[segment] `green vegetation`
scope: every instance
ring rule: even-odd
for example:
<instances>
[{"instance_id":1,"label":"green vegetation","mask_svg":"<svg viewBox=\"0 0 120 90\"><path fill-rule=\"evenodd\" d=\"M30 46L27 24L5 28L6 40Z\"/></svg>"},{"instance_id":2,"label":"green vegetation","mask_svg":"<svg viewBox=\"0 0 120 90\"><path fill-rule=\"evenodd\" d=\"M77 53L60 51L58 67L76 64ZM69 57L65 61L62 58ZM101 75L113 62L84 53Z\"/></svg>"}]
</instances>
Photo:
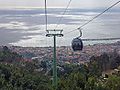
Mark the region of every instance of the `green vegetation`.
<instances>
[{"instance_id":1,"label":"green vegetation","mask_svg":"<svg viewBox=\"0 0 120 90\"><path fill-rule=\"evenodd\" d=\"M22 59L22 56L21 56L14 52L12 52L5 46L4 45L3 50L0 51L0 62L2 62L13 63Z\"/></svg>"},{"instance_id":2,"label":"green vegetation","mask_svg":"<svg viewBox=\"0 0 120 90\"><path fill-rule=\"evenodd\" d=\"M36 73L31 73L28 71L24 69L22 69L13 65L8 65L10 64L4 65L6 64L0 64L0 90L40 90L41 87L42 89L43 90L49 90L50 88L50 82L48 78L44 76L39 73L40 74Z\"/></svg>"},{"instance_id":3,"label":"green vegetation","mask_svg":"<svg viewBox=\"0 0 120 90\"><path fill-rule=\"evenodd\" d=\"M117 69L117 67L119 72L120 68L120 56L115 52L113 53L107 54L105 53L100 56L96 57L95 56L91 57L90 62L86 65L77 65L67 64L60 66L65 70L62 70L62 71L58 69L58 77L59 75L58 82L58 86L56 90L119 90L120 88L120 73L114 73L114 75L108 75L108 78L102 77L102 73L103 71L105 72L108 70L113 69ZM51 79L51 74L45 75L46 74L42 71L35 71L41 67L46 69L43 70L47 70L45 62L41 62L41 65L39 65L37 61L25 62L23 61L21 56L16 53L12 52L6 47L3 47L5 48L1 51L0 52L0 90L55 90L52 88Z\"/></svg>"}]
</instances>

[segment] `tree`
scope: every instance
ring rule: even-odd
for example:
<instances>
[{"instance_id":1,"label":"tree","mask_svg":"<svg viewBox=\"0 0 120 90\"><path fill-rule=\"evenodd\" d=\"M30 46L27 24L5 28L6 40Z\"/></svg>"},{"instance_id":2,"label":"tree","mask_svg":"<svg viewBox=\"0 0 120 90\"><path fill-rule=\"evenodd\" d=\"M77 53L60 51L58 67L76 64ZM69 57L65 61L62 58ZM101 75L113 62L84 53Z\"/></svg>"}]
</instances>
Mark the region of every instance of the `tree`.
<instances>
[{"instance_id":1,"label":"tree","mask_svg":"<svg viewBox=\"0 0 120 90\"><path fill-rule=\"evenodd\" d=\"M105 84L106 89L109 90L120 90L120 77L116 76L117 75L113 75L109 77Z\"/></svg>"}]
</instances>

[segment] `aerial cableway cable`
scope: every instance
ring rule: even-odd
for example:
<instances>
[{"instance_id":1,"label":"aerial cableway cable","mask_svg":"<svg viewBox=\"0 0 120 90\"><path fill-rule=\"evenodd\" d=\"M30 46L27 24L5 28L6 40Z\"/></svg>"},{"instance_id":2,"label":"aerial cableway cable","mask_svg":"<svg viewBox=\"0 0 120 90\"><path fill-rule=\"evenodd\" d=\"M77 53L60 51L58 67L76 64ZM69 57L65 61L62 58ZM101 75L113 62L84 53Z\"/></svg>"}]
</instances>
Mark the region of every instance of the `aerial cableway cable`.
<instances>
[{"instance_id":1,"label":"aerial cableway cable","mask_svg":"<svg viewBox=\"0 0 120 90\"><path fill-rule=\"evenodd\" d=\"M82 39L82 41L103 41L108 40L106 41L111 40L116 40L120 39L120 38L103 38L99 39Z\"/></svg>"},{"instance_id":2,"label":"aerial cableway cable","mask_svg":"<svg viewBox=\"0 0 120 90\"><path fill-rule=\"evenodd\" d=\"M48 25L48 21L47 12L47 0L45 0L44 5L45 3L44 11L45 9L44 13L45 17L45 29L47 32L48 27L47 29ZM46 33L41 33L41 36L43 36L47 33L45 32Z\"/></svg>"},{"instance_id":3,"label":"aerial cableway cable","mask_svg":"<svg viewBox=\"0 0 120 90\"><path fill-rule=\"evenodd\" d=\"M57 23L57 26L56 24L55 29L58 27L63 18L63 17L67 11L70 5L72 0L69 0L69 1L66 8L65 9Z\"/></svg>"},{"instance_id":4,"label":"aerial cableway cable","mask_svg":"<svg viewBox=\"0 0 120 90\"><path fill-rule=\"evenodd\" d=\"M82 28L91 22L95 19L102 15L103 14L107 11L115 6L119 3L120 3L120 1L117 2L106 9L102 12L96 16L94 17L90 20L82 25L78 28L70 31L64 34L67 34L73 32Z\"/></svg>"},{"instance_id":5,"label":"aerial cableway cable","mask_svg":"<svg viewBox=\"0 0 120 90\"><path fill-rule=\"evenodd\" d=\"M55 27L56 30L57 28L62 20L63 20L63 18L67 11L72 1L73 0L69 0L68 4L67 5L62 14L58 21L56 26ZM58 43L61 43L61 39L64 39L62 38L61 37Z\"/></svg>"},{"instance_id":6,"label":"aerial cableway cable","mask_svg":"<svg viewBox=\"0 0 120 90\"><path fill-rule=\"evenodd\" d=\"M45 24L45 29L47 30L48 19L47 18L47 0L45 0L45 22L46 26Z\"/></svg>"}]
</instances>

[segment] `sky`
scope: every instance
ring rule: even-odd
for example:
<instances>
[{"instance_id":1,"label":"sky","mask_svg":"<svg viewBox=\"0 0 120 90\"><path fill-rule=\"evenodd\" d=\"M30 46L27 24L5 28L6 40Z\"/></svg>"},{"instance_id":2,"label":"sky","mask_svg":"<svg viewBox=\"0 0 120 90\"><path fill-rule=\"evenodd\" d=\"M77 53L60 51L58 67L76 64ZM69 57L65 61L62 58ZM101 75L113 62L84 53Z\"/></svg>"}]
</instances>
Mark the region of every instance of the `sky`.
<instances>
[{"instance_id":1,"label":"sky","mask_svg":"<svg viewBox=\"0 0 120 90\"><path fill-rule=\"evenodd\" d=\"M43 8L44 6L44 0L0 0L0 8ZM102 8L107 7L116 2L120 0L72 0L71 4L70 5L71 8L86 8L84 9L89 8ZM47 0L47 6L50 7L62 7L62 8L66 7L67 4L69 0ZM116 8L120 7L120 4L116 6Z\"/></svg>"}]
</instances>

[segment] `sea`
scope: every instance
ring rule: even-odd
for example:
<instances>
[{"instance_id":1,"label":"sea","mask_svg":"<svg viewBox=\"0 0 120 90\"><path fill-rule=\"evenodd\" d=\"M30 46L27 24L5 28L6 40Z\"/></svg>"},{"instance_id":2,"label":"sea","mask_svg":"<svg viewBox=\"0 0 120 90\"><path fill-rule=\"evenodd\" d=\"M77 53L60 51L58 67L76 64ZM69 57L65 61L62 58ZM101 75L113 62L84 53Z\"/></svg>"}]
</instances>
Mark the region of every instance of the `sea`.
<instances>
[{"instance_id":1,"label":"sea","mask_svg":"<svg viewBox=\"0 0 120 90\"><path fill-rule=\"evenodd\" d=\"M45 12L43 8L15 8L13 9L0 9L0 45L10 45L14 46L31 47L46 47L53 46L53 37L46 37L47 31L46 33L45 26ZM57 46L70 46L73 39L79 36L80 35L78 28L105 10L104 8L100 9L85 9L73 8L69 8L64 14L64 8L48 8L47 11L47 21L48 19L47 25L47 29L50 30L55 30L53 29L59 30L63 30L63 37L56 37L57 39ZM110 38L120 38L120 8L114 8L106 12L88 24L81 28L82 30L82 35L81 39L93 39ZM94 44L103 43L113 43L117 41L119 41L119 39L118 40L114 40L92 41L84 41L84 45Z\"/></svg>"}]
</instances>

